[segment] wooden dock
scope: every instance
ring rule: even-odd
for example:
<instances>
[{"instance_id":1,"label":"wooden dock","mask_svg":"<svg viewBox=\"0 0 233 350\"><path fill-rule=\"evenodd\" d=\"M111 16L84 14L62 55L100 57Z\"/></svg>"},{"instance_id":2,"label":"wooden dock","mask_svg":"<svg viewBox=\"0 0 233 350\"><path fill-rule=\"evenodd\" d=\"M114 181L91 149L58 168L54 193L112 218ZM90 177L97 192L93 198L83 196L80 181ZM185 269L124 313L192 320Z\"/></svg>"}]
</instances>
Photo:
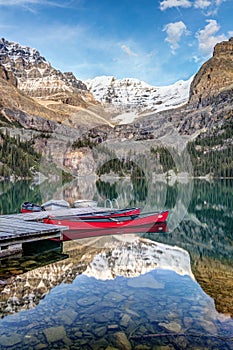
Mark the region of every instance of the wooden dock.
<instances>
[{"instance_id":1,"label":"wooden dock","mask_svg":"<svg viewBox=\"0 0 233 350\"><path fill-rule=\"evenodd\" d=\"M68 208L46 211L28 213L22 214L18 214L0 215L0 257L12 254L17 251L22 250L22 244L27 242L38 241L38 240L61 237L63 231L68 228L59 225L55 225L47 224L43 223L43 219L50 217L68 216L97 213L103 211L111 210L110 208L92 207L88 207L84 208Z\"/></svg>"},{"instance_id":2,"label":"wooden dock","mask_svg":"<svg viewBox=\"0 0 233 350\"><path fill-rule=\"evenodd\" d=\"M62 231L66 229L66 227L60 226L41 223L42 222L27 221L20 219L9 217L0 216L0 257L3 256L10 255L23 249L21 244L29 242L52 238L60 238L62 234Z\"/></svg>"}]
</instances>

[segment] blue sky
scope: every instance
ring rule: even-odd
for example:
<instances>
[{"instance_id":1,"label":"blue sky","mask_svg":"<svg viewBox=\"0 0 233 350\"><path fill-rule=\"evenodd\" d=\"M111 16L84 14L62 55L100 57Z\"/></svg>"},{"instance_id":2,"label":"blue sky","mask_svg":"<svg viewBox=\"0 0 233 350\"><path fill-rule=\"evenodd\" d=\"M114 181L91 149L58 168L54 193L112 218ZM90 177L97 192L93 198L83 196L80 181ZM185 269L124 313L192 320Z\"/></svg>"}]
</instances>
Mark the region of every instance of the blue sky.
<instances>
[{"instance_id":1,"label":"blue sky","mask_svg":"<svg viewBox=\"0 0 233 350\"><path fill-rule=\"evenodd\" d=\"M232 22L233 0L117 0L0 0L0 37L28 46L35 48L50 62L52 66L63 71L72 71L79 79L84 80L101 75L112 75L118 78L131 77L139 79L156 86L168 85L181 79L186 80L196 73L202 64L212 56L214 45L218 42L229 39L233 34L233 26Z\"/></svg>"}]
</instances>

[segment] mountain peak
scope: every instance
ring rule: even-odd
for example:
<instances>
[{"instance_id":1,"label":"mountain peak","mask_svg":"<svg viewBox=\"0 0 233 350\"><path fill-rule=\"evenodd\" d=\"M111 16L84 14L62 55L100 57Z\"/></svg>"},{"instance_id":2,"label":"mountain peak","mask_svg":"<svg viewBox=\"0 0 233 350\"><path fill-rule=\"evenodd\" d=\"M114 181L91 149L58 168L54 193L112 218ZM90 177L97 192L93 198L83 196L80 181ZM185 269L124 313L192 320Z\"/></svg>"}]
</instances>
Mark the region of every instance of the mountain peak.
<instances>
[{"instance_id":1,"label":"mountain peak","mask_svg":"<svg viewBox=\"0 0 233 350\"><path fill-rule=\"evenodd\" d=\"M196 105L202 105L207 104L210 99L216 97L219 93L225 89L230 87L233 83L233 38L231 38L227 41L223 41L215 45L213 55L208 61L204 63L198 72L195 76L191 85L190 92L190 103Z\"/></svg>"},{"instance_id":2,"label":"mountain peak","mask_svg":"<svg viewBox=\"0 0 233 350\"><path fill-rule=\"evenodd\" d=\"M117 79L112 76L99 76L93 79L86 80L85 83L95 98L97 100L104 104L112 104L117 109L129 112L153 112L158 112L160 111L178 107L186 103L189 97L189 88L193 77L186 81L181 80L169 86L153 86L134 78L129 78Z\"/></svg>"},{"instance_id":3,"label":"mountain peak","mask_svg":"<svg viewBox=\"0 0 233 350\"><path fill-rule=\"evenodd\" d=\"M85 106L88 101L93 102L94 100L92 95L87 90L86 86L71 73L64 73L52 67L51 65L36 49L21 45L17 43L8 41L3 38L0 41L0 63L6 70L11 71L17 80L17 87L26 94L32 97L43 98L54 100L67 103L68 99L70 104Z\"/></svg>"},{"instance_id":4,"label":"mountain peak","mask_svg":"<svg viewBox=\"0 0 233 350\"><path fill-rule=\"evenodd\" d=\"M7 67L5 68L11 68L13 62L16 63L18 59L19 60L23 61L26 66L33 63L38 62L36 63L42 62L48 65L49 65L46 61L44 57L41 56L39 52L35 49L27 46L23 46L17 43L8 41L6 39L2 38L1 40L0 38L0 55L1 63Z\"/></svg>"}]
</instances>

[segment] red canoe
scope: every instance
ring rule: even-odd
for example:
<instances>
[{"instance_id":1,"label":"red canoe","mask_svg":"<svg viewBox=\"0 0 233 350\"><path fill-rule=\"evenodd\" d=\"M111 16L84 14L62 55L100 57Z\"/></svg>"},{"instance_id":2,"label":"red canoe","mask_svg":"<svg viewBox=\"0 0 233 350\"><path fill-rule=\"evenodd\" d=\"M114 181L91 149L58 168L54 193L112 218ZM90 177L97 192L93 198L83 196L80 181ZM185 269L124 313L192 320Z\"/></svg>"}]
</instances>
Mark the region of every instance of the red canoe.
<instances>
[{"instance_id":1,"label":"red canoe","mask_svg":"<svg viewBox=\"0 0 233 350\"><path fill-rule=\"evenodd\" d=\"M104 218L99 218L91 216L90 218L84 218L80 219L79 217L71 216L64 216L50 217L43 219L44 223L65 226L69 228L69 230L97 230L121 228L121 227L133 229L136 228L141 228L145 227L149 229L151 227L156 223L161 223L166 221L168 216L168 211L160 211L162 212L142 214L134 217L130 216L120 216Z\"/></svg>"}]
</instances>

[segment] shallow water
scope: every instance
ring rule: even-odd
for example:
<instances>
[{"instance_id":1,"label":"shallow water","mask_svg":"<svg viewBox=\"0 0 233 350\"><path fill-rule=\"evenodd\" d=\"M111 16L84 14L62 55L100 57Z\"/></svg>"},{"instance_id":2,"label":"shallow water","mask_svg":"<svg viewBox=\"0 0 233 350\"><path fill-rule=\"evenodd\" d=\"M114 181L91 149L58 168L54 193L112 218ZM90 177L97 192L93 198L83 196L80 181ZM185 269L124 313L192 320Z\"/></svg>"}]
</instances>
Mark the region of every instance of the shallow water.
<instances>
[{"instance_id":1,"label":"shallow water","mask_svg":"<svg viewBox=\"0 0 233 350\"><path fill-rule=\"evenodd\" d=\"M165 233L147 233L90 238L57 244L46 242L37 246L28 246L23 255L0 261L1 296L0 349L7 349L170 349L233 349L233 249L232 212L233 206L232 183L224 181L211 184L203 182L195 182L188 211L178 224ZM177 185L166 187L165 206L172 212L176 206ZM23 194L30 193L36 198L39 194L24 188ZM164 202L163 193L157 194L157 198ZM164 190L164 184L156 184L155 187ZM156 198L150 198L150 206L154 205ZM3 197L12 198L9 191ZM8 207L15 208L17 205L10 203ZM139 200L139 205L149 205ZM66 193L72 193L71 189L65 189Z\"/></svg>"}]
</instances>

